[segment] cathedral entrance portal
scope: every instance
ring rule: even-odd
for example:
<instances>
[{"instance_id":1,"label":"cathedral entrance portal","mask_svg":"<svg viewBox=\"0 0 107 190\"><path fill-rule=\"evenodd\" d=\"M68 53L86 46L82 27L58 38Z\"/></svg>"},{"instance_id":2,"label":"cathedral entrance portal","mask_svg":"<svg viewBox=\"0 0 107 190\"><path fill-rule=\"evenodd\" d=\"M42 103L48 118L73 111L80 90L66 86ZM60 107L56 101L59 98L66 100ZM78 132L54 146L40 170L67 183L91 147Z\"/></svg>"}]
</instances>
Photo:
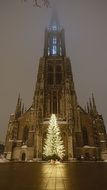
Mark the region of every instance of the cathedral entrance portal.
<instances>
[{"instance_id":1,"label":"cathedral entrance portal","mask_svg":"<svg viewBox=\"0 0 107 190\"><path fill-rule=\"evenodd\" d=\"M22 157L21 160L24 161L26 160L26 154L24 153L22 153Z\"/></svg>"}]
</instances>

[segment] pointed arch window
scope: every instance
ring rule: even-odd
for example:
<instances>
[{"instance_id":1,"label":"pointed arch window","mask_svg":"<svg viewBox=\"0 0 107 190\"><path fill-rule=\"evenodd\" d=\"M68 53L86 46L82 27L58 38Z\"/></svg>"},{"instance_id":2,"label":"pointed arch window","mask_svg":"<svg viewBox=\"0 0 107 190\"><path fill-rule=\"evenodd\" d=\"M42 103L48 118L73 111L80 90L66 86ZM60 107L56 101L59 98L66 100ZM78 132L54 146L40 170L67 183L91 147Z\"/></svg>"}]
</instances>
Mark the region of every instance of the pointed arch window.
<instances>
[{"instance_id":1,"label":"pointed arch window","mask_svg":"<svg viewBox=\"0 0 107 190\"><path fill-rule=\"evenodd\" d=\"M18 130L16 126L14 126L12 132L12 139L17 139L17 132Z\"/></svg>"},{"instance_id":2,"label":"pointed arch window","mask_svg":"<svg viewBox=\"0 0 107 190\"><path fill-rule=\"evenodd\" d=\"M62 78L62 70L60 65L56 66L56 78L55 76L56 80L56 84L61 84Z\"/></svg>"},{"instance_id":3,"label":"pointed arch window","mask_svg":"<svg viewBox=\"0 0 107 190\"><path fill-rule=\"evenodd\" d=\"M53 38L53 44L57 44L57 39L55 35Z\"/></svg>"},{"instance_id":4,"label":"pointed arch window","mask_svg":"<svg viewBox=\"0 0 107 190\"><path fill-rule=\"evenodd\" d=\"M60 56L62 56L62 47L60 45Z\"/></svg>"},{"instance_id":5,"label":"pointed arch window","mask_svg":"<svg viewBox=\"0 0 107 190\"><path fill-rule=\"evenodd\" d=\"M24 144L28 139L28 136L29 130L27 126L25 126L23 132L23 140Z\"/></svg>"},{"instance_id":6,"label":"pointed arch window","mask_svg":"<svg viewBox=\"0 0 107 190\"><path fill-rule=\"evenodd\" d=\"M88 145L88 134L86 126L85 128L84 126L82 130L83 136L83 143L84 145Z\"/></svg>"},{"instance_id":7,"label":"pointed arch window","mask_svg":"<svg viewBox=\"0 0 107 190\"><path fill-rule=\"evenodd\" d=\"M48 84L52 85L54 81L54 77L53 68L51 65L48 65Z\"/></svg>"},{"instance_id":8,"label":"pointed arch window","mask_svg":"<svg viewBox=\"0 0 107 190\"><path fill-rule=\"evenodd\" d=\"M50 48L48 46L48 57L50 54Z\"/></svg>"},{"instance_id":9,"label":"pointed arch window","mask_svg":"<svg viewBox=\"0 0 107 190\"><path fill-rule=\"evenodd\" d=\"M55 45L53 45L52 50L52 55L56 55L57 53L57 46Z\"/></svg>"},{"instance_id":10,"label":"pointed arch window","mask_svg":"<svg viewBox=\"0 0 107 190\"><path fill-rule=\"evenodd\" d=\"M52 38L52 54L53 56L57 55L57 38L58 37L54 36Z\"/></svg>"},{"instance_id":11,"label":"pointed arch window","mask_svg":"<svg viewBox=\"0 0 107 190\"><path fill-rule=\"evenodd\" d=\"M53 113L56 114L57 114L57 97L55 95L53 98Z\"/></svg>"}]
</instances>

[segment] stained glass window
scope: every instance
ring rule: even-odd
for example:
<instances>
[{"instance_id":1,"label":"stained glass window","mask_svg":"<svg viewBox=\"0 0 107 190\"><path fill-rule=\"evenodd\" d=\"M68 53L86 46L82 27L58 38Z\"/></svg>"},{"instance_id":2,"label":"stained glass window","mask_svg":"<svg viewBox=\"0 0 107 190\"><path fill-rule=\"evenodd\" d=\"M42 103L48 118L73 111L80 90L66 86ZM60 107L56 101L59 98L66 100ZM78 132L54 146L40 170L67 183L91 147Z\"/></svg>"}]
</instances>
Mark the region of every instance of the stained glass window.
<instances>
[{"instance_id":1,"label":"stained glass window","mask_svg":"<svg viewBox=\"0 0 107 190\"><path fill-rule=\"evenodd\" d=\"M53 45L52 51L52 55L56 55L57 53L57 49L56 45Z\"/></svg>"},{"instance_id":2,"label":"stained glass window","mask_svg":"<svg viewBox=\"0 0 107 190\"><path fill-rule=\"evenodd\" d=\"M55 37L53 37L53 44L57 44L57 38Z\"/></svg>"}]
</instances>

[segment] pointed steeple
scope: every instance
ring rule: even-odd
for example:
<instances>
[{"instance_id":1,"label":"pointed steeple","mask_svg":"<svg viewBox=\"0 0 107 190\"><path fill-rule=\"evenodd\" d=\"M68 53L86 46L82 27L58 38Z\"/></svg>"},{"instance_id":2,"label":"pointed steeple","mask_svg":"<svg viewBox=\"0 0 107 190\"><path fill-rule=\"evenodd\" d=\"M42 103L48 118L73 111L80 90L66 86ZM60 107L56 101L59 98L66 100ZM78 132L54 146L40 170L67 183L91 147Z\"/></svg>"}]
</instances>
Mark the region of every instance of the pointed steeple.
<instances>
[{"instance_id":1,"label":"pointed steeple","mask_svg":"<svg viewBox=\"0 0 107 190\"><path fill-rule=\"evenodd\" d=\"M27 108L25 106L24 112L28 111L27 110Z\"/></svg>"},{"instance_id":2,"label":"pointed steeple","mask_svg":"<svg viewBox=\"0 0 107 190\"><path fill-rule=\"evenodd\" d=\"M50 57L50 56L54 57L58 56L56 57L66 56L65 40L65 38L64 29L61 27L60 26L57 15L56 10L54 10L53 13L49 27L45 30L45 35L44 56L46 57Z\"/></svg>"},{"instance_id":3,"label":"pointed steeple","mask_svg":"<svg viewBox=\"0 0 107 190\"><path fill-rule=\"evenodd\" d=\"M35 101L36 93L36 89L35 89L33 97L32 106L32 108L35 108Z\"/></svg>"},{"instance_id":4,"label":"pointed steeple","mask_svg":"<svg viewBox=\"0 0 107 190\"><path fill-rule=\"evenodd\" d=\"M89 98L89 104L90 114L94 113L93 112L93 110L91 98Z\"/></svg>"},{"instance_id":5,"label":"pointed steeple","mask_svg":"<svg viewBox=\"0 0 107 190\"><path fill-rule=\"evenodd\" d=\"M22 115L24 112L24 104L23 102L22 109Z\"/></svg>"},{"instance_id":6,"label":"pointed steeple","mask_svg":"<svg viewBox=\"0 0 107 190\"><path fill-rule=\"evenodd\" d=\"M55 6L53 9L53 11L50 23L49 27L54 31L57 31L61 28L60 25L57 13L56 8Z\"/></svg>"},{"instance_id":7,"label":"pointed steeple","mask_svg":"<svg viewBox=\"0 0 107 190\"><path fill-rule=\"evenodd\" d=\"M87 111L87 109L85 105L84 109L86 113Z\"/></svg>"},{"instance_id":8,"label":"pointed steeple","mask_svg":"<svg viewBox=\"0 0 107 190\"><path fill-rule=\"evenodd\" d=\"M89 103L87 101L87 110L88 114L90 111L89 107Z\"/></svg>"},{"instance_id":9,"label":"pointed steeple","mask_svg":"<svg viewBox=\"0 0 107 190\"><path fill-rule=\"evenodd\" d=\"M99 113L97 111L95 100L93 93L92 94L92 103L94 115L95 114Z\"/></svg>"},{"instance_id":10,"label":"pointed steeple","mask_svg":"<svg viewBox=\"0 0 107 190\"><path fill-rule=\"evenodd\" d=\"M15 113L15 117L16 119L21 116L21 101L20 94L19 94L16 107Z\"/></svg>"}]
</instances>

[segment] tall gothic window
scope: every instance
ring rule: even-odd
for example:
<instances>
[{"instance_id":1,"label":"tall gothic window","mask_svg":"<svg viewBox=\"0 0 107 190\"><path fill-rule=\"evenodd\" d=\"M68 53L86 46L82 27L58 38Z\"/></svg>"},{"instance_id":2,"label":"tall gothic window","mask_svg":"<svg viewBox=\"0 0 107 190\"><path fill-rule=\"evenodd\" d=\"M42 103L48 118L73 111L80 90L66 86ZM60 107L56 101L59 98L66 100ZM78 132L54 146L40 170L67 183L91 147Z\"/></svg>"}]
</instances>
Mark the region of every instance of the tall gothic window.
<instances>
[{"instance_id":1,"label":"tall gothic window","mask_svg":"<svg viewBox=\"0 0 107 190\"><path fill-rule=\"evenodd\" d=\"M65 132L62 133L62 138L64 145L64 146L67 151L68 147L67 143L68 145L67 140L67 136Z\"/></svg>"},{"instance_id":2,"label":"tall gothic window","mask_svg":"<svg viewBox=\"0 0 107 190\"><path fill-rule=\"evenodd\" d=\"M52 85L54 80L54 78L53 67L50 65L48 65L48 84Z\"/></svg>"},{"instance_id":3,"label":"tall gothic window","mask_svg":"<svg viewBox=\"0 0 107 190\"><path fill-rule=\"evenodd\" d=\"M16 126L14 126L12 132L12 139L17 139L17 132L18 130Z\"/></svg>"},{"instance_id":4,"label":"tall gothic window","mask_svg":"<svg viewBox=\"0 0 107 190\"><path fill-rule=\"evenodd\" d=\"M50 48L48 46L48 57L50 54Z\"/></svg>"},{"instance_id":5,"label":"tall gothic window","mask_svg":"<svg viewBox=\"0 0 107 190\"><path fill-rule=\"evenodd\" d=\"M57 97L55 95L53 98L53 113L56 114L57 114Z\"/></svg>"},{"instance_id":6,"label":"tall gothic window","mask_svg":"<svg viewBox=\"0 0 107 190\"><path fill-rule=\"evenodd\" d=\"M53 36L52 41L52 54L53 56L57 55L57 40L56 36Z\"/></svg>"},{"instance_id":7,"label":"tall gothic window","mask_svg":"<svg viewBox=\"0 0 107 190\"><path fill-rule=\"evenodd\" d=\"M60 113L60 92L58 95L58 113Z\"/></svg>"},{"instance_id":8,"label":"tall gothic window","mask_svg":"<svg viewBox=\"0 0 107 190\"><path fill-rule=\"evenodd\" d=\"M60 45L60 56L62 56L62 47Z\"/></svg>"},{"instance_id":9,"label":"tall gothic window","mask_svg":"<svg viewBox=\"0 0 107 190\"><path fill-rule=\"evenodd\" d=\"M53 45L52 50L52 55L56 55L57 53L57 46L55 45Z\"/></svg>"},{"instance_id":10,"label":"tall gothic window","mask_svg":"<svg viewBox=\"0 0 107 190\"><path fill-rule=\"evenodd\" d=\"M28 134L29 130L27 126L25 126L23 132L23 142L25 143L28 139Z\"/></svg>"},{"instance_id":11,"label":"tall gothic window","mask_svg":"<svg viewBox=\"0 0 107 190\"><path fill-rule=\"evenodd\" d=\"M61 66L57 65L59 66L56 66L56 84L61 84L62 79L62 75Z\"/></svg>"},{"instance_id":12,"label":"tall gothic window","mask_svg":"<svg viewBox=\"0 0 107 190\"><path fill-rule=\"evenodd\" d=\"M82 130L83 134L83 143L84 145L88 145L88 135L86 127L85 126Z\"/></svg>"},{"instance_id":13,"label":"tall gothic window","mask_svg":"<svg viewBox=\"0 0 107 190\"><path fill-rule=\"evenodd\" d=\"M55 35L53 38L53 44L57 44L57 39Z\"/></svg>"}]
</instances>

